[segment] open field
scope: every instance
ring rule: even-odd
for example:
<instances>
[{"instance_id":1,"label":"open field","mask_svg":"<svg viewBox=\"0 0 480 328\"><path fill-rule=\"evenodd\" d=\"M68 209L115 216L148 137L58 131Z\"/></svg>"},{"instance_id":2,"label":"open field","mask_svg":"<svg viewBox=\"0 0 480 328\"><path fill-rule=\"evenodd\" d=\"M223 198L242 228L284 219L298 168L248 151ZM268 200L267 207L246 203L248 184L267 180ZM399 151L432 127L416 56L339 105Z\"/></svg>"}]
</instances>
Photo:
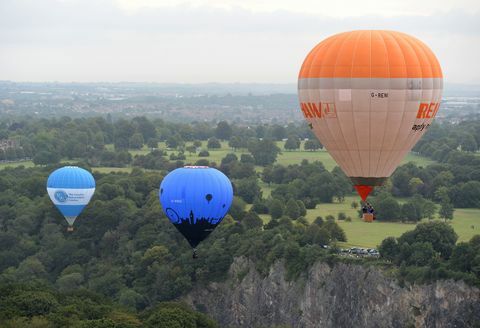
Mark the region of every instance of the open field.
<instances>
[{"instance_id":1,"label":"open field","mask_svg":"<svg viewBox=\"0 0 480 328\"><path fill-rule=\"evenodd\" d=\"M352 222L337 221L346 233L348 242L339 244L344 247L360 246L361 247L377 247L383 239L389 236L398 237L405 232L414 229L416 225L412 223L388 222L382 222L364 223L358 216L356 210L352 209L350 205L353 200L359 201L359 197L353 196L345 197L344 203L319 204L316 209L311 210L307 210L307 218L311 223L317 216L321 216L325 219L326 215L333 215L336 219L339 212L343 212L352 218ZM450 223L459 237L458 241L468 241L476 234L480 234L480 209L455 209L454 218Z\"/></svg>"},{"instance_id":2,"label":"open field","mask_svg":"<svg viewBox=\"0 0 480 328\"><path fill-rule=\"evenodd\" d=\"M26 161L20 161L4 162L0 163L0 169L3 169L9 167L17 167L22 165L25 167L33 167L34 165L32 161L30 160Z\"/></svg>"},{"instance_id":3,"label":"open field","mask_svg":"<svg viewBox=\"0 0 480 328\"><path fill-rule=\"evenodd\" d=\"M92 168L93 172L105 173L109 173L113 172L115 173L119 172L130 173L132 170L132 168L130 167L116 168L118 167L96 167Z\"/></svg>"},{"instance_id":4,"label":"open field","mask_svg":"<svg viewBox=\"0 0 480 328\"><path fill-rule=\"evenodd\" d=\"M285 142L281 141L277 143L282 152L278 155L276 163L283 165L287 165L298 164L305 159L311 162L316 161L322 162L326 169L331 171L337 164L326 150L313 151L306 151L302 150L292 151L285 151L283 147ZM206 159L210 162L214 162L218 165L225 156L229 153L234 153L240 158L241 154L249 153L246 149L238 149L234 151L229 147L227 142L221 142L222 147L219 149L214 149L208 150L210 157L199 157L197 153L192 154L187 151L184 153L186 157L185 163L190 165L194 164L200 159ZM413 162L420 166L426 166L435 162L427 158L411 153L406 156L402 163ZM13 161L6 163L0 163L0 169L7 167L14 167L22 165L26 167L34 167L33 161ZM129 150L132 156L141 155L147 155L151 149L145 146L141 149L135 150ZM128 172L127 168L112 168L112 171L119 171ZM111 151L115 150L113 144L107 144L105 148ZM98 167L96 171L109 172L106 167ZM177 150L166 150L168 156L173 153L178 154ZM167 149L165 143L161 142L158 149ZM206 150L206 141L204 141L201 148ZM258 166L256 169L257 172L261 172L262 168ZM186 146L191 145L191 142L187 142ZM303 149L303 141L300 149Z\"/></svg>"}]
</instances>

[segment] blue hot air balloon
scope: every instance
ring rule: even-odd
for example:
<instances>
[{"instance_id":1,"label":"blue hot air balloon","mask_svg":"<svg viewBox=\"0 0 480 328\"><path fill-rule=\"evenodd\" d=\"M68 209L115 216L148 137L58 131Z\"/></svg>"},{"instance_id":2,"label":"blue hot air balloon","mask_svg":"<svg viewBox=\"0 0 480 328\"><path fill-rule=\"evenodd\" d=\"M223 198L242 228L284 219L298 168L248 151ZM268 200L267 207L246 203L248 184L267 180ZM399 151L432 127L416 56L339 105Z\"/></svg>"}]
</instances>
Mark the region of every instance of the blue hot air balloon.
<instances>
[{"instance_id":1,"label":"blue hot air balloon","mask_svg":"<svg viewBox=\"0 0 480 328\"><path fill-rule=\"evenodd\" d=\"M227 213L231 205L233 197L233 190L231 182L223 173L216 169L205 166L186 166L183 168L179 168L169 173L161 182L159 196L164 212L169 219L186 239L194 250L194 258L196 246L209 235L222 220Z\"/></svg>"},{"instance_id":2,"label":"blue hot air balloon","mask_svg":"<svg viewBox=\"0 0 480 328\"><path fill-rule=\"evenodd\" d=\"M65 218L69 224L68 231L73 231L73 224L77 217L89 202L95 191L95 181L92 175L84 169L74 166L67 166L58 169L51 173L47 181L47 191L51 200Z\"/></svg>"}]
</instances>

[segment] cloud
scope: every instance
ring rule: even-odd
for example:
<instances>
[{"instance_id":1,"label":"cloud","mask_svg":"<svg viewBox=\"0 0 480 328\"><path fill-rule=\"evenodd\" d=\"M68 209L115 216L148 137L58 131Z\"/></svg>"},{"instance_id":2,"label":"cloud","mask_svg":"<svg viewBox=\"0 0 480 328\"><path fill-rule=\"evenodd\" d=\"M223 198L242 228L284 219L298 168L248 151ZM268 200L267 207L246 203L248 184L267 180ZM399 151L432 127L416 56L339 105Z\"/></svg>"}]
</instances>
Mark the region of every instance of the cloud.
<instances>
[{"instance_id":1,"label":"cloud","mask_svg":"<svg viewBox=\"0 0 480 328\"><path fill-rule=\"evenodd\" d=\"M231 5L225 9L216 4L221 1L183 2L160 2L149 0L136 7L130 1L100 0L1 0L0 8L0 79L29 80L63 80L70 81L119 80L173 82L294 82L304 56L315 44L331 34L354 29L387 29L398 30L417 36L428 44L439 57L447 77L453 82L480 82L480 69L476 62L480 55L480 11L454 9L429 15L418 14L389 16L377 14L349 17L336 17L313 10L309 13L290 10L283 0L276 6L267 1L260 1L266 9L260 10L249 0L241 7L239 1L223 2ZM311 0L299 0L300 5Z\"/></svg>"}]
</instances>

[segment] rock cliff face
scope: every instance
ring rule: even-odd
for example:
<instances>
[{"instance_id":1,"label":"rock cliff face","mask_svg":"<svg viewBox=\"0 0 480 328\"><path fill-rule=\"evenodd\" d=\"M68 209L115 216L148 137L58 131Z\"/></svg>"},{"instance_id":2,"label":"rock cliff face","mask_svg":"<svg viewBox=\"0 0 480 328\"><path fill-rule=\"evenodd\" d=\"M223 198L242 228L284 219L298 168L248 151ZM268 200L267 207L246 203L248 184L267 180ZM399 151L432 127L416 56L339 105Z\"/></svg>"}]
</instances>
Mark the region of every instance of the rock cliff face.
<instances>
[{"instance_id":1,"label":"rock cliff face","mask_svg":"<svg viewBox=\"0 0 480 328\"><path fill-rule=\"evenodd\" d=\"M318 263L311 268L306 276L295 281L285 281L286 272L282 263L276 263L265 278L255 270L253 263L243 258L238 258L231 266L228 279L221 283L211 283L208 287L197 288L186 297L186 301L201 311L205 311L219 322L222 327L380 327L480 327L480 290L460 282L448 281L441 281L428 285L415 285L401 288L395 280L387 276L379 269L362 265L344 264L336 264L332 269L327 263Z\"/></svg>"}]
</instances>

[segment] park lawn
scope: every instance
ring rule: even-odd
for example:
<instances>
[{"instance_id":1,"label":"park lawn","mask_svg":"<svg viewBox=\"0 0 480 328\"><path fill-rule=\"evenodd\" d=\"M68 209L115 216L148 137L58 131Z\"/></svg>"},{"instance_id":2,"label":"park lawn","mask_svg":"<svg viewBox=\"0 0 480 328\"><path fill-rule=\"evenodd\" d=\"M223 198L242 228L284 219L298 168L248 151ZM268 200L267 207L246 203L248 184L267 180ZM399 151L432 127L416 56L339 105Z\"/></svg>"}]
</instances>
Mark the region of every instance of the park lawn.
<instances>
[{"instance_id":1,"label":"park lawn","mask_svg":"<svg viewBox=\"0 0 480 328\"><path fill-rule=\"evenodd\" d=\"M325 149L314 151L307 151L303 150L305 141L301 142L300 150L288 151L284 149L285 141L279 141L276 145L280 148L281 152L277 157L276 164L287 165L300 164L305 159L311 162L318 161L322 162L326 169L331 171L337 164ZM241 154L248 154L248 149L240 149L234 150L228 146L228 142L224 141L221 142L221 148L217 149L207 149L207 141L203 141L200 148L209 152L209 157L199 157L197 153L190 153L186 150L184 153L186 157L185 161L186 165L194 165L200 159L206 159L210 162L215 162L218 166L224 157L230 153L235 153L240 160ZM409 153L402 162L402 164L412 162L419 166L426 166L435 162L420 155ZM136 150L129 150L132 156L149 154L151 149L144 145L142 149ZM166 151L168 157L173 153L178 154L178 150L172 150L167 148L165 142L158 142L159 149ZM113 144L106 144L105 149L113 151L114 149ZM255 167L256 172L260 172L264 169L259 166ZM192 145L194 142L186 142L185 147Z\"/></svg>"},{"instance_id":2,"label":"park lawn","mask_svg":"<svg viewBox=\"0 0 480 328\"><path fill-rule=\"evenodd\" d=\"M357 210L356 210L351 207L351 203L355 200L358 204L361 201L360 197L352 195L352 196L346 196L344 202L340 203L336 201L332 203L322 203L317 205L315 209L307 210L307 214L306 217L309 222L313 222L316 218L316 217L321 216L324 220L327 215L333 215L336 219L339 212L343 212L354 220L358 219L360 221Z\"/></svg>"},{"instance_id":3,"label":"park lawn","mask_svg":"<svg viewBox=\"0 0 480 328\"><path fill-rule=\"evenodd\" d=\"M104 173L102 174L122 172L127 173L131 173L132 169L132 167L121 167L123 168L115 167L94 167L92 168L93 172Z\"/></svg>"},{"instance_id":4,"label":"park lawn","mask_svg":"<svg viewBox=\"0 0 480 328\"><path fill-rule=\"evenodd\" d=\"M330 156L328 152L324 150L312 151L306 151L302 150L294 151L290 151L282 150L282 153L277 156L276 164L287 165L299 164L305 159L311 162L318 161L322 162L326 169L330 171L334 168L337 164L334 159Z\"/></svg>"},{"instance_id":5,"label":"park lawn","mask_svg":"<svg viewBox=\"0 0 480 328\"><path fill-rule=\"evenodd\" d=\"M411 152L409 153L408 153L401 163L401 165L411 162L415 163L417 166L421 167L425 167L432 164L436 163L435 161L423 156Z\"/></svg>"},{"instance_id":6,"label":"park lawn","mask_svg":"<svg viewBox=\"0 0 480 328\"><path fill-rule=\"evenodd\" d=\"M354 246L368 248L375 248L388 236L400 237L404 232L415 229L416 224L412 223L390 222L381 222L377 221L370 223L363 222L358 216L357 211L350 207L353 200L359 202L359 197L355 196L348 196L343 203L319 204L315 209L307 210L306 218L312 223L318 215L325 219L327 215L332 215L337 219L339 212L343 212L352 218L352 222L335 220L345 231L347 238L347 243L339 243L340 247L352 247ZM452 227L459 237L457 242L468 241L476 234L480 234L480 209L455 209L454 218L450 223ZM399 201L407 201L404 199L399 199ZM429 222L426 218L423 222Z\"/></svg>"},{"instance_id":7,"label":"park lawn","mask_svg":"<svg viewBox=\"0 0 480 328\"><path fill-rule=\"evenodd\" d=\"M272 190L274 189L274 185L270 185L264 182L259 179L258 182L259 185L262 191L262 197L266 199L270 197L271 195Z\"/></svg>"},{"instance_id":8,"label":"park lawn","mask_svg":"<svg viewBox=\"0 0 480 328\"><path fill-rule=\"evenodd\" d=\"M397 237L401 236L404 232L415 229L416 224L410 223L388 222L377 222L367 223L360 220L362 219L358 219L351 222L337 221L337 222L344 231L347 237L347 242L343 243L339 243L339 247L352 247L377 248L385 238L390 236Z\"/></svg>"},{"instance_id":9,"label":"park lawn","mask_svg":"<svg viewBox=\"0 0 480 328\"><path fill-rule=\"evenodd\" d=\"M335 161L325 149L315 151L306 151L302 150L294 151L288 151L282 150L282 153L278 155L276 163L286 165L299 164L303 159L307 159L310 162L318 161L322 162L326 169L330 171L338 164ZM401 165L412 162L419 166L425 167L436 162L427 158L413 153L408 153L401 163Z\"/></svg>"},{"instance_id":10,"label":"park lawn","mask_svg":"<svg viewBox=\"0 0 480 328\"><path fill-rule=\"evenodd\" d=\"M6 162L0 163L0 169L4 169L8 167L14 168L15 167L23 166L27 168L33 167L35 166L33 162L30 160L26 160L28 161L18 161Z\"/></svg>"},{"instance_id":11,"label":"park lawn","mask_svg":"<svg viewBox=\"0 0 480 328\"><path fill-rule=\"evenodd\" d=\"M137 155L145 155L151 152L151 151L152 150L145 145L140 149L130 149L129 151L133 157Z\"/></svg>"},{"instance_id":12,"label":"park lawn","mask_svg":"<svg viewBox=\"0 0 480 328\"><path fill-rule=\"evenodd\" d=\"M452 226L458 235L459 237L458 242L468 241L475 235L480 234L480 209L475 209L457 208L454 212L454 218L451 222Z\"/></svg>"}]
</instances>

